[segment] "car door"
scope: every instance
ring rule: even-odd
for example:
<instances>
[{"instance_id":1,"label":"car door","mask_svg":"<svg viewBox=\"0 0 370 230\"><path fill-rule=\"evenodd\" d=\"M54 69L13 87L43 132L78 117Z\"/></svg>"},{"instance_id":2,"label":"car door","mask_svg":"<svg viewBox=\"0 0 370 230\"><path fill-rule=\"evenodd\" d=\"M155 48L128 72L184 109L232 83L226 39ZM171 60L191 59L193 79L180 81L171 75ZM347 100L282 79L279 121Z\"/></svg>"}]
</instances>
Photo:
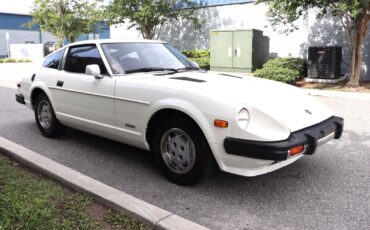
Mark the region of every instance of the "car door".
<instances>
[{"instance_id":1,"label":"car door","mask_svg":"<svg viewBox=\"0 0 370 230\"><path fill-rule=\"evenodd\" d=\"M57 73L56 81L54 86L50 87L52 91L54 102L57 108L56 111L58 117L61 121L70 125L73 127L87 131L93 132L99 135L106 136L115 136L115 117L114 96L115 80L108 76L106 67L102 59L96 44L70 46L66 52L64 62L62 65L62 70ZM98 79L91 75L85 74L86 66L91 64L95 64L99 65L103 78Z\"/></svg>"},{"instance_id":2,"label":"car door","mask_svg":"<svg viewBox=\"0 0 370 230\"><path fill-rule=\"evenodd\" d=\"M147 48L141 45L126 43L122 43L116 47L115 44L103 44L102 47L106 56L109 61L113 73L117 72L116 81L115 98L116 118L116 122L118 141L132 145L140 148L147 149L145 142L145 129L146 125L144 121L145 116L149 108L151 100L150 87L145 85L145 78L146 74L137 73L132 75L128 74L124 75L118 75L124 69L134 69L146 66L143 60L143 57L150 58L148 53L140 53ZM122 68L118 72L118 68Z\"/></svg>"}]
</instances>

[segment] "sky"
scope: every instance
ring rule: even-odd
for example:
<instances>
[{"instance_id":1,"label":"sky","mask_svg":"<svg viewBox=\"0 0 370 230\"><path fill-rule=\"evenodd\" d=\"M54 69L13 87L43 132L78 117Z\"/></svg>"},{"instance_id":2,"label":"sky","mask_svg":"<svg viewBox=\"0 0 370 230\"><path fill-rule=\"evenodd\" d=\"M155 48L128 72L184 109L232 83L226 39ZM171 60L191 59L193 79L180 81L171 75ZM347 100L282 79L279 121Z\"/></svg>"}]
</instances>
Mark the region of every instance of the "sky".
<instances>
[{"instance_id":1,"label":"sky","mask_svg":"<svg viewBox=\"0 0 370 230\"><path fill-rule=\"evenodd\" d=\"M5 13L24 14L29 14L31 10L33 2L35 2L32 0L0 0L0 13ZM110 1L108 0L103 1L106 3ZM94 0L90 0L92 1Z\"/></svg>"},{"instance_id":2,"label":"sky","mask_svg":"<svg viewBox=\"0 0 370 230\"><path fill-rule=\"evenodd\" d=\"M0 12L5 13L27 14L29 14L31 7L33 3L33 0L0 0Z\"/></svg>"}]
</instances>

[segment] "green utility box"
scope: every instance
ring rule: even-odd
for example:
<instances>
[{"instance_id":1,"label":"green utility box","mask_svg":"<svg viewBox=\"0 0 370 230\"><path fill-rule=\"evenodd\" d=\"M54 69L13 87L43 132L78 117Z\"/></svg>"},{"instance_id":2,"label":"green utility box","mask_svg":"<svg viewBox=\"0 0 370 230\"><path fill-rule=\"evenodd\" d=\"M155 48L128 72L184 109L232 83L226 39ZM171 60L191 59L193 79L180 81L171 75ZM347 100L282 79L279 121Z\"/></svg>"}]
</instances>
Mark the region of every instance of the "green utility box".
<instances>
[{"instance_id":1,"label":"green utility box","mask_svg":"<svg viewBox=\"0 0 370 230\"><path fill-rule=\"evenodd\" d=\"M270 44L270 40L268 36L263 36L263 43L262 47L263 51L263 64L266 63L269 58Z\"/></svg>"},{"instance_id":2,"label":"green utility box","mask_svg":"<svg viewBox=\"0 0 370 230\"><path fill-rule=\"evenodd\" d=\"M246 72L248 73L252 72L261 67L266 59L266 55L269 51L269 39L267 36L264 40L263 32L255 29L249 30L211 30L211 49L210 69L214 71Z\"/></svg>"}]
</instances>

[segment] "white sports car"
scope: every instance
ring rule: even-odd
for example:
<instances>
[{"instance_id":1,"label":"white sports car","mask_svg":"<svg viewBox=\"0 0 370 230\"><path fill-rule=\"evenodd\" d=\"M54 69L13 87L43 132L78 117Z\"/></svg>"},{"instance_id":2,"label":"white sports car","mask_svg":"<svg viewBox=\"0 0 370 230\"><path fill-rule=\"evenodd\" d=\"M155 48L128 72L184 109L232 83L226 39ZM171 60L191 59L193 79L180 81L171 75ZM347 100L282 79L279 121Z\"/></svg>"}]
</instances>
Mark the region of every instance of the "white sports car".
<instances>
[{"instance_id":1,"label":"white sports car","mask_svg":"<svg viewBox=\"0 0 370 230\"><path fill-rule=\"evenodd\" d=\"M35 70L32 75L24 78L19 82L16 100L34 110L37 125L43 136L52 137L58 135L67 126L151 151L157 163L166 176L173 182L184 185L193 184L218 166L223 171L245 176L255 176L267 173L288 165L305 155L312 155L318 146L332 139L339 139L343 129L343 119L335 116L323 105L299 89L289 85L257 78L205 72L166 42L154 41L91 40L67 45L46 57L42 68Z\"/></svg>"}]
</instances>

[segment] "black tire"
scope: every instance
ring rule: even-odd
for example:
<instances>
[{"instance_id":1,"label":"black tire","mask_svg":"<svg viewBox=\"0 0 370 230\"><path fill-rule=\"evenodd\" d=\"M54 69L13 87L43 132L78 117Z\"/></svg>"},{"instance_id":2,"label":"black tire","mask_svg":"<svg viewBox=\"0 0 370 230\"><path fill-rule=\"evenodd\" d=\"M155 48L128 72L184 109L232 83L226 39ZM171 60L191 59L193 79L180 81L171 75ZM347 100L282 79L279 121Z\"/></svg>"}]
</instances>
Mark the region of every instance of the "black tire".
<instances>
[{"instance_id":1,"label":"black tire","mask_svg":"<svg viewBox=\"0 0 370 230\"><path fill-rule=\"evenodd\" d=\"M216 163L207 141L199 127L192 121L184 117L175 117L168 120L157 126L157 128L154 132L151 145L151 149L154 155L156 163L167 178L173 183L186 186L195 184L205 177L209 177L214 171L216 167ZM191 140L193 144L191 146L195 147L195 161L191 167L189 166L188 172L178 173L170 169L171 166L167 165L162 154L162 150L161 145L163 144L162 139L169 132L174 129L184 131ZM164 145L169 147L170 143L168 141L169 145ZM170 155L169 150L167 155ZM175 146L176 142L172 144ZM175 155L171 156L175 158Z\"/></svg>"},{"instance_id":2,"label":"black tire","mask_svg":"<svg viewBox=\"0 0 370 230\"><path fill-rule=\"evenodd\" d=\"M47 96L45 94L41 94L39 95L38 95L35 101L34 111L36 123L38 128L43 136L50 138L58 136L62 134L65 128L57 119L55 115L55 113L51 103ZM43 126L40 121L41 117L39 120L39 115L41 115L39 106L40 108L43 104L49 106L50 110L50 121L48 127Z\"/></svg>"}]
</instances>

